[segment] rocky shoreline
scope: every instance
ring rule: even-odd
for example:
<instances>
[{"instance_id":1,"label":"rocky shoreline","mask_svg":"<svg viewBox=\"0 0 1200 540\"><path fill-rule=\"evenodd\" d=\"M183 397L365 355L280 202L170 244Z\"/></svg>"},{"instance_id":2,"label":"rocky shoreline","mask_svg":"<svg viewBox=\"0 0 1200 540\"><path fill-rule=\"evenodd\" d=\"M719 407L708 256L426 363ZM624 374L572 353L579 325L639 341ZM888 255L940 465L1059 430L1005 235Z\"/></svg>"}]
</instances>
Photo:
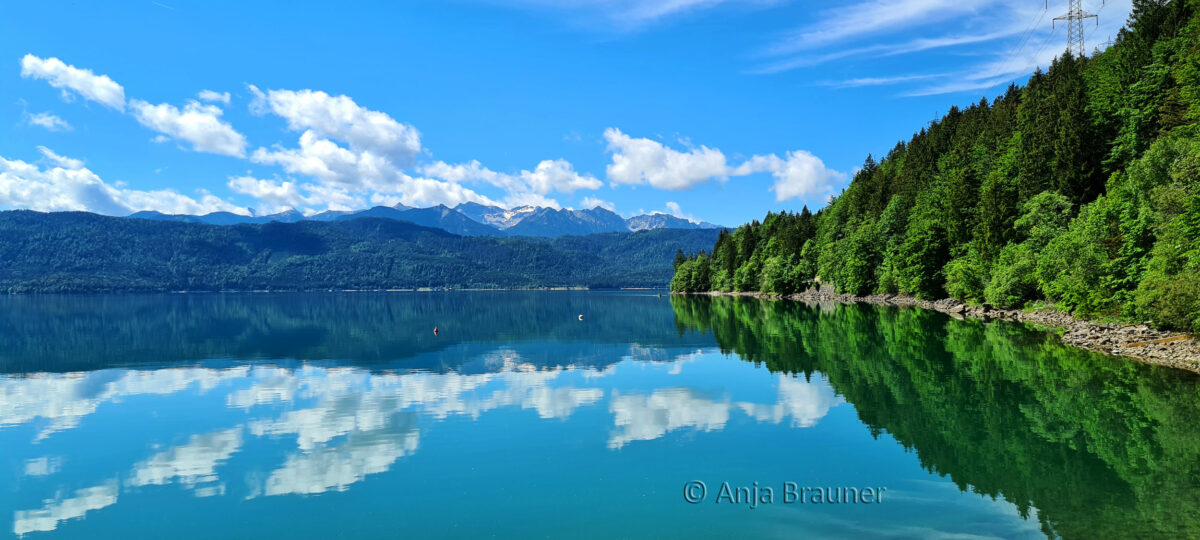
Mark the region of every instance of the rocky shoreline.
<instances>
[{"instance_id":1,"label":"rocky shoreline","mask_svg":"<svg viewBox=\"0 0 1200 540\"><path fill-rule=\"evenodd\" d=\"M1064 329L1061 339L1064 344L1110 355L1126 357L1151 364L1165 366L1200 373L1200 342L1190 334L1158 330L1145 325L1102 324L1079 319L1056 310L1030 311L997 309L987 306L971 305L952 299L929 301L901 295L878 295L860 296L841 294L823 288L810 290L781 298L801 301L819 301L845 303L865 303L883 306L918 307L937 311L961 318L968 317L990 320L994 319L1033 323L1042 326ZM760 298L780 298L782 296L757 293L710 292L701 294L716 296L748 296Z\"/></svg>"}]
</instances>

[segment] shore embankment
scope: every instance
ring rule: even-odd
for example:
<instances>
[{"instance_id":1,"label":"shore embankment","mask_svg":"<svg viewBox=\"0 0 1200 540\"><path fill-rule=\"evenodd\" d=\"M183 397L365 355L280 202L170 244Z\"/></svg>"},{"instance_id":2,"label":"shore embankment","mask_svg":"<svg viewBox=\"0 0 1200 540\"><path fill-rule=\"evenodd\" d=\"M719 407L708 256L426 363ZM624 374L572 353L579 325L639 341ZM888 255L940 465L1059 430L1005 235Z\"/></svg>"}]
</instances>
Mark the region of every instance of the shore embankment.
<instances>
[{"instance_id":1,"label":"shore embankment","mask_svg":"<svg viewBox=\"0 0 1200 540\"><path fill-rule=\"evenodd\" d=\"M883 306L918 307L938 311L960 318L968 317L989 320L1004 320L1032 323L1041 326L1061 329L1060 340L1068 345L1105 354L1125 357L1155 365L1160 365L1200 373L1200 341L1190 334L1155 329L1145 324L1126 324L1104 323L1080 319L1052 308L1031 311L998 309L983 305L973 305L953 299L925 300L903 295L876 295L860 296L836 293L824 288L807 290L801 293L785 296L748 292L718 292L694 293L715 296L744 296L768 299L786 299L811 302L864 303Z\"/></svg>"}]
</instances>

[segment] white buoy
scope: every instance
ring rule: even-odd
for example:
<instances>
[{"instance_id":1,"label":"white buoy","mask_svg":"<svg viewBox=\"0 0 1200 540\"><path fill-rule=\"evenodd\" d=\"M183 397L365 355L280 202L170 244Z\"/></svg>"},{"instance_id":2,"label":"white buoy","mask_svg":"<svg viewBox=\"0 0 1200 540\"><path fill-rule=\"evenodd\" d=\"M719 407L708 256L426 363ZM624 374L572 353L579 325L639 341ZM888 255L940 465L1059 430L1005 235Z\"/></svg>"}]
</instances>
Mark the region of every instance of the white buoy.
<instances>
[{"instance_id":1,"label":"white buoy","mask_svg":"<svg viewBox=\"0 0 1200 540\"><path fill-rule=\"evenodd\" d=\"M583 321L583 317L584 318L582 314L581 313L578 317L579 322L580 321Z\"/></svg>"}]
</instances>

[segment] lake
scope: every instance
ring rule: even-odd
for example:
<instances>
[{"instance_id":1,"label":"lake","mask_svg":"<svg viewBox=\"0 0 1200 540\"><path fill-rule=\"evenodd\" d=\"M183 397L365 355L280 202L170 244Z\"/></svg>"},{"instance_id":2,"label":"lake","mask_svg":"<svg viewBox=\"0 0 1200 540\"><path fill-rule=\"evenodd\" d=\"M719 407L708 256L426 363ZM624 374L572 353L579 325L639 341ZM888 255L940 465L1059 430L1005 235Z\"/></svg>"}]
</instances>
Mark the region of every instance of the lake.
<instances>
[{"instance_id":1,"label":"lake","mask_svg":"<svg viewBox=\"0 0 1200 540\"><path fill-rule=\"evenodd\" d=\"M1054 335L1013 323L960 320L926 310L731 298L677 297L645 292L434 292L416 293L242 294L0 297L0 533L30 538L389 537L930 537L966 534L1006 538L1148 536L1200 537L1200 385L1194 375L1063 347Z\"/></svg>"}]
</instances>

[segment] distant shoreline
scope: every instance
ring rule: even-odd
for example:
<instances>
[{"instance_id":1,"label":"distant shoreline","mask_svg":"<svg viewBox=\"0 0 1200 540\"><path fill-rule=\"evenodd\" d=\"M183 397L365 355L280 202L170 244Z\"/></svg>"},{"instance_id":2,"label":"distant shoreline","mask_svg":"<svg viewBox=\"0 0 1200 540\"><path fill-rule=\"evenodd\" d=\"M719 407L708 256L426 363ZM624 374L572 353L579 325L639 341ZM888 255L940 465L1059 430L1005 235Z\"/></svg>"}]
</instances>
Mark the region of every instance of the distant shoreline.
<instances>
[{"instance_id":1,"label":"distant shoreline","mask_svg":"<svg viewBox=\"0 0 1200 540\"><path fill-rule=\"evenodd\" d=\"M1114 356L1119 356L1151 364L1200 373L1200 343L1192 334L1152 329L1148 325L1103 324L1085 320L1052 309L1037 311L1007 310L967 304L953 299L930 301L903 295L880 295L858 296L810 289L804 292L786 296L749 292L727 292L671 293L713 296L741 296L765 299L782 299L806 302L834 302L846 304L863 303L881 306L916 307L942 312L961 319L967 317L985 320L1006 320L1031 323L1065 330L1059 339L1066 345Z\"/></svg>"},{"instance_id":2,"label":"distant shoreline","mask_svg":"<svg viewBox=\"0 0 1200 540\"><path fill-rule=\"evenodd\" d=\"M403 289L502 289L666 287L671 278L673 254L702 250L713 244L720 232L706 229L670 229L552 238L466 237L393 219L367 218L338 221L226 226L117 218L84 213L40 213L25 211L0 212L0 237L6 238L0 264L0 291L14 293L59 292L86 293L103 292L254 291L381 291Z\"/></svg>"},{"instance_id":3,"label":"distant shoreline","mask_svg":"<svg viewBox=\"0 0 1200 540\"><path fill-rule=\"evenodd\" d=\"M53 295L71 296L102 295L136 295L151 294L174 295L237 294L289 294L306 293L310 294L325 293L417 293L440 292L596 292L619 291L652 291L669 292L669 287L632 287L610 288L592 288L580 286L576 287L498 288L445 288L435 287L372 289L306 289L244 290L131 290L55 292L0 292L0 296L30 296Z\"/></svg>"}]
</instances>

